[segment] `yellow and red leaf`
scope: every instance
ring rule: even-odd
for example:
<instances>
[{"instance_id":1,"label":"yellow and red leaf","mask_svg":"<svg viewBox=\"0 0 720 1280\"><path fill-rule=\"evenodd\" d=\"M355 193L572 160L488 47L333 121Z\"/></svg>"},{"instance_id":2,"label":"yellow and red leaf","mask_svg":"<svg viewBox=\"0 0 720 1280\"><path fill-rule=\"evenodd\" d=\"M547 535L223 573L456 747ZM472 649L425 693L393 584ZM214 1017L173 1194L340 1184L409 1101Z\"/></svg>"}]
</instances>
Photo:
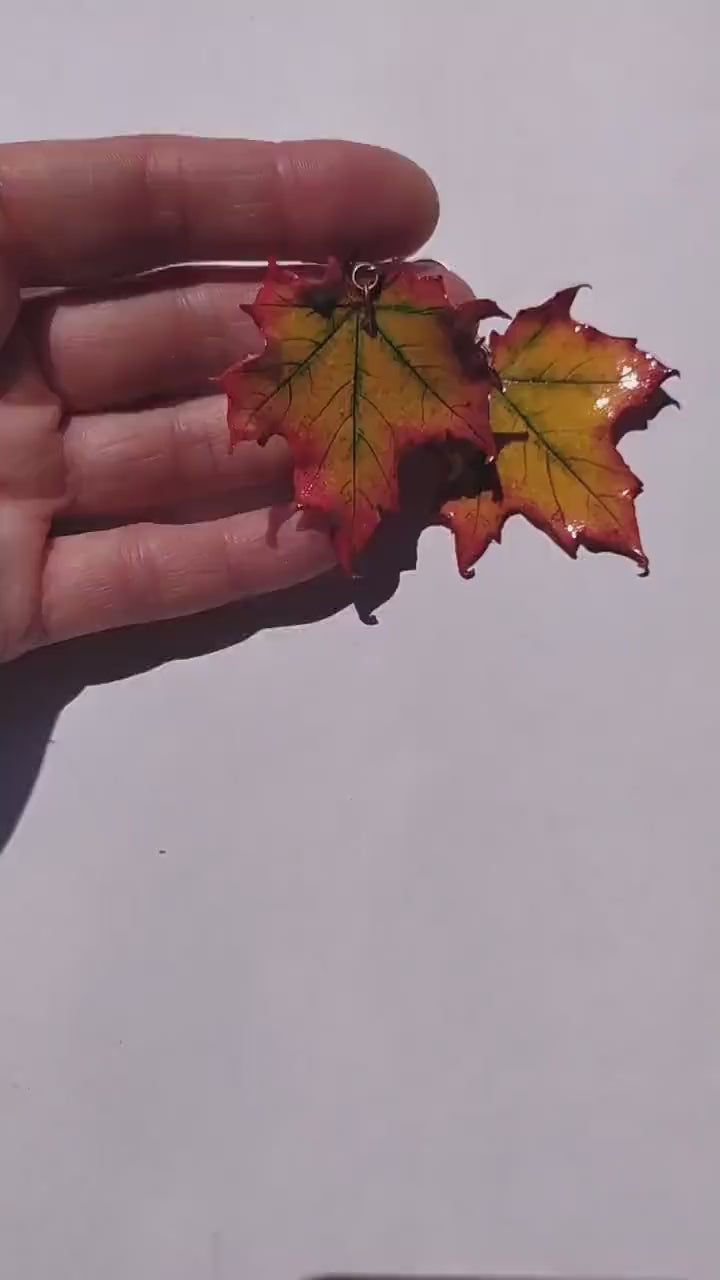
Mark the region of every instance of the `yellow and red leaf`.
<instances>
[{"instance_id":1,"label":"yellow and red leaf","mask_svg":"<svg viewBox=\"0 0 720 1280\"><path fill-rule=\"evenodd\" d=\"M287 438L293 457L296 501L300 507L330 516L338 557L350 571L384 514L398 507L398 465L407 449L432 442L463 441L490 460L496 451L489 423L489 373L485 349L477 338L478 320L500 312L494 303L477 300L454 307L449 304L442 273L398 263L381 269L371 298L335 262L315 277L271 264L255 303L248 309L265 338L266 350L229 370L222 381L230 401L228 418L232 442L253 439L262 442L275 433Z\"/></svg>"},{"instance_id":2,"label":"yellow and red leaf","mask_svg":"<svg viewBox=\"0 0 720 1280\"><path fill-rule=\"evenodd\" d=\"M498 380L490 392L490 422L498 447L495 483L476 496L453 499L443 506L440 518L454 530L459 568L466 573L493 540L499 541L506 518L519 513L548 534L573 557L579 548L613 551L631 558L645 571L648 563L638 531L634 503L643 486L624 462L616 447L621 436L632 427L645 424L663 382L675 372L638 349L634 340L610 337L570 317L577 289L567 289L540 306L519 312L504 334L492 333L489 343L490 362Z\"/></svg>"}]
</instances>

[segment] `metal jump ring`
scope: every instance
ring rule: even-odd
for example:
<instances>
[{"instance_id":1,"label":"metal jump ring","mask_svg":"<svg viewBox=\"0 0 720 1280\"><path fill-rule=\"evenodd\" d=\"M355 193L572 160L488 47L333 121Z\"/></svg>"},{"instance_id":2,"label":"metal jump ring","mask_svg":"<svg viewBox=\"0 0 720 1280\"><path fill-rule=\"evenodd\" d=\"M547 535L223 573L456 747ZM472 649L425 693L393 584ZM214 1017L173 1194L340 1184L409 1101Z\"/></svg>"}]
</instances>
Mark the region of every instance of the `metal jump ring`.
<instances>
[{"instance_id":1,"label":"metal jump ring","mask_svg":"<svg viewBox=\"0 0 720 1280\"><path fill-rule=\"evenodd\" d=\"M375 290L380 280L380 272L374 264L366 262L359 262L354 265L351 274L351 281L354 287L367 298L371 292Z\"/></svg>"}]
</instances>

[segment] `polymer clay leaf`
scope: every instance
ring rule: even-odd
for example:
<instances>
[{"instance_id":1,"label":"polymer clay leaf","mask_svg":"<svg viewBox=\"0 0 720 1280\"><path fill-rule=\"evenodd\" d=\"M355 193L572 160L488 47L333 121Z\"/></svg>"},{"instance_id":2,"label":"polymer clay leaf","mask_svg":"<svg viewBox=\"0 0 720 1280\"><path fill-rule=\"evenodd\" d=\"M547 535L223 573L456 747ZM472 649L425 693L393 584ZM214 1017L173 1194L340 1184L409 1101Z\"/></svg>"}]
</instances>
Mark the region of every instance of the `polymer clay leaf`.
<instances>
[{"instance_id":1,"label":"polymer clay leaf","mask_svg":"<svg viewBox=\"0 0 720 1280\"><path fill-rule=\"evenodd\" d=\"M490 394L490 422L498 444L494 490L446 502L441 517L454 531L459 567L466 573L493 540L499 541L506 518L518 512L547 533L573 557L581 544L591 550L610 550L632 558L645 572L648 564L637 527L634 500L643 487L620 456L615 444L629 428L645 424L663 382L674 372L637 349L634 340L609 337L587 325L576 323L569 313L578 289L563 290L541 306L519 312L503 335L492 334L489 342L490 362L499 380Z\"/></svg>"},{"instance_id":2,"label":"polymer clay leaf","mask_svg":"<svg viewBox=\"0 0 720 1280\"><path fill-rule=\"evenodd\" d=\"M296 499L300 507L330 516L339 560L350 572L385 512L398 508L398 464L407 448L432 442L463 441L490 459L495 453L488 412L489 376L485 351L476 336L479 319L501 313L493 303L478 300L450 307L441 272L399 264L370 272L372 288L356 274L356 283L333 261L316 278L271 264L255 303L248 310L266 339L265 351L230 369L223 380L229 403L228 419L232 441L265 440L274 433L286 437L293 455Z\"/></svg>"}]
</instances>

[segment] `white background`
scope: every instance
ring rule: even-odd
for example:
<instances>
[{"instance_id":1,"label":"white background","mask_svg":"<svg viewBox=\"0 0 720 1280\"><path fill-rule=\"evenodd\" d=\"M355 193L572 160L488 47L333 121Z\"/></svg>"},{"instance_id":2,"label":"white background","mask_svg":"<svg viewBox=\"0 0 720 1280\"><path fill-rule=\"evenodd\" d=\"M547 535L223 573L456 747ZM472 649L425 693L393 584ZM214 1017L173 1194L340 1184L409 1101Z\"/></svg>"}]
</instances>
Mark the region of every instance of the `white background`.
<instances>
[{"instance_id":1,"label":"white background","mask_svg":"<svg viewBox=\"0 0 720 1280\"><path fill-rule=\"evenodd\" d=\"M428 167L440 190L443 215L430 251L510 310L587 279L577 313L682 368L682 412L670 409L623 450L647 485L638 510L653 573L646 582L623 560L583 555L575 564L519 519L466 584L455 574L449 537L437 530L422 537L419 564L369 630L349 611L308 626L271 630L234 646L66 697L5 683L4 802L17 829L0 861L0 1273L10 1280L296 1280L331 1269L716 1278L720 1264L720 883L717 515L720 489L717 352L718 22L712 2L501 3L464 0L281 3L72 0L8 4L3 8L0 118L6 139L160 130L263 137L345 136L395 146Z\"/></svg>"}]
</instances>

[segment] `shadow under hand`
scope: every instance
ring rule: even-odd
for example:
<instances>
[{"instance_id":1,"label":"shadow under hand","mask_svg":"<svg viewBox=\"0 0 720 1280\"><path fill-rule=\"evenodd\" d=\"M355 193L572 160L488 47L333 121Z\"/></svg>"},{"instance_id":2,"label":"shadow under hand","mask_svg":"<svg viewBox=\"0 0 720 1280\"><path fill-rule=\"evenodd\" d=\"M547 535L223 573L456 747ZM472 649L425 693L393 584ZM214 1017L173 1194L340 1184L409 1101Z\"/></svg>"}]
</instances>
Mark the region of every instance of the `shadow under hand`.
<instances>
[{"instance_id":1,"label":"shadow under hand","mask_svg":"<svg viewBox=\"0 0 720 1280\"><path fill-rule=\"evenodd\" d=\"M0 669L0 853L4 850L29 799L57 720L64 708L88 686L110 683L157 668L169 662L215 652L244 641L263 629L300 625L331 616L351 602L351 586L337 572L302 586L205 614L83 638L32 653Z\"/></svg>"},{"instance_id":2,"label":"shadow under hand","mask_svg":"<svg viewBox=\"0 0 720 1280\"><path fill-rule=\"evenodd\" d=\"M403 572L416 569L419 536L434 521L439 502L462 493L475 493L494 484L492 469L484 466L481 455L460 447L453 451L432 446L414 451L401 463L399 479L400 511L385 517L359 562L357 578L350 578L339 569L304 585L200 615L88 637L34 652L0 669L0 854L6 846L30 796L59 715L86 687L118 681L175 661L211 653L242 643L264 630L300 626L326 619L353 605L362 621L373 624L376 611L394 595Z\"/></svg>"},{"instance_id":3,"label":"shadow under hand","mask_svg":"<svg viewBox=\"0 0 720 1280\"><path fill-rule=\"evenodd\" d=\"M362 576L352 580L339 570L301 586L234 605L207 614L91 636L32 653L0 669L0 853L5 848L31 794L60 712L87 687L113 682L157 668L169 662L211 653L240 644L263 630L304 625L327 618L354 604L361 620L375 623L375 611L393 596L403 572L416 567L418 539L429 518L438 491L437 462L429 453L401 471L401 513L386 517L358 566Z\"/></svg>"}]
</instances>

